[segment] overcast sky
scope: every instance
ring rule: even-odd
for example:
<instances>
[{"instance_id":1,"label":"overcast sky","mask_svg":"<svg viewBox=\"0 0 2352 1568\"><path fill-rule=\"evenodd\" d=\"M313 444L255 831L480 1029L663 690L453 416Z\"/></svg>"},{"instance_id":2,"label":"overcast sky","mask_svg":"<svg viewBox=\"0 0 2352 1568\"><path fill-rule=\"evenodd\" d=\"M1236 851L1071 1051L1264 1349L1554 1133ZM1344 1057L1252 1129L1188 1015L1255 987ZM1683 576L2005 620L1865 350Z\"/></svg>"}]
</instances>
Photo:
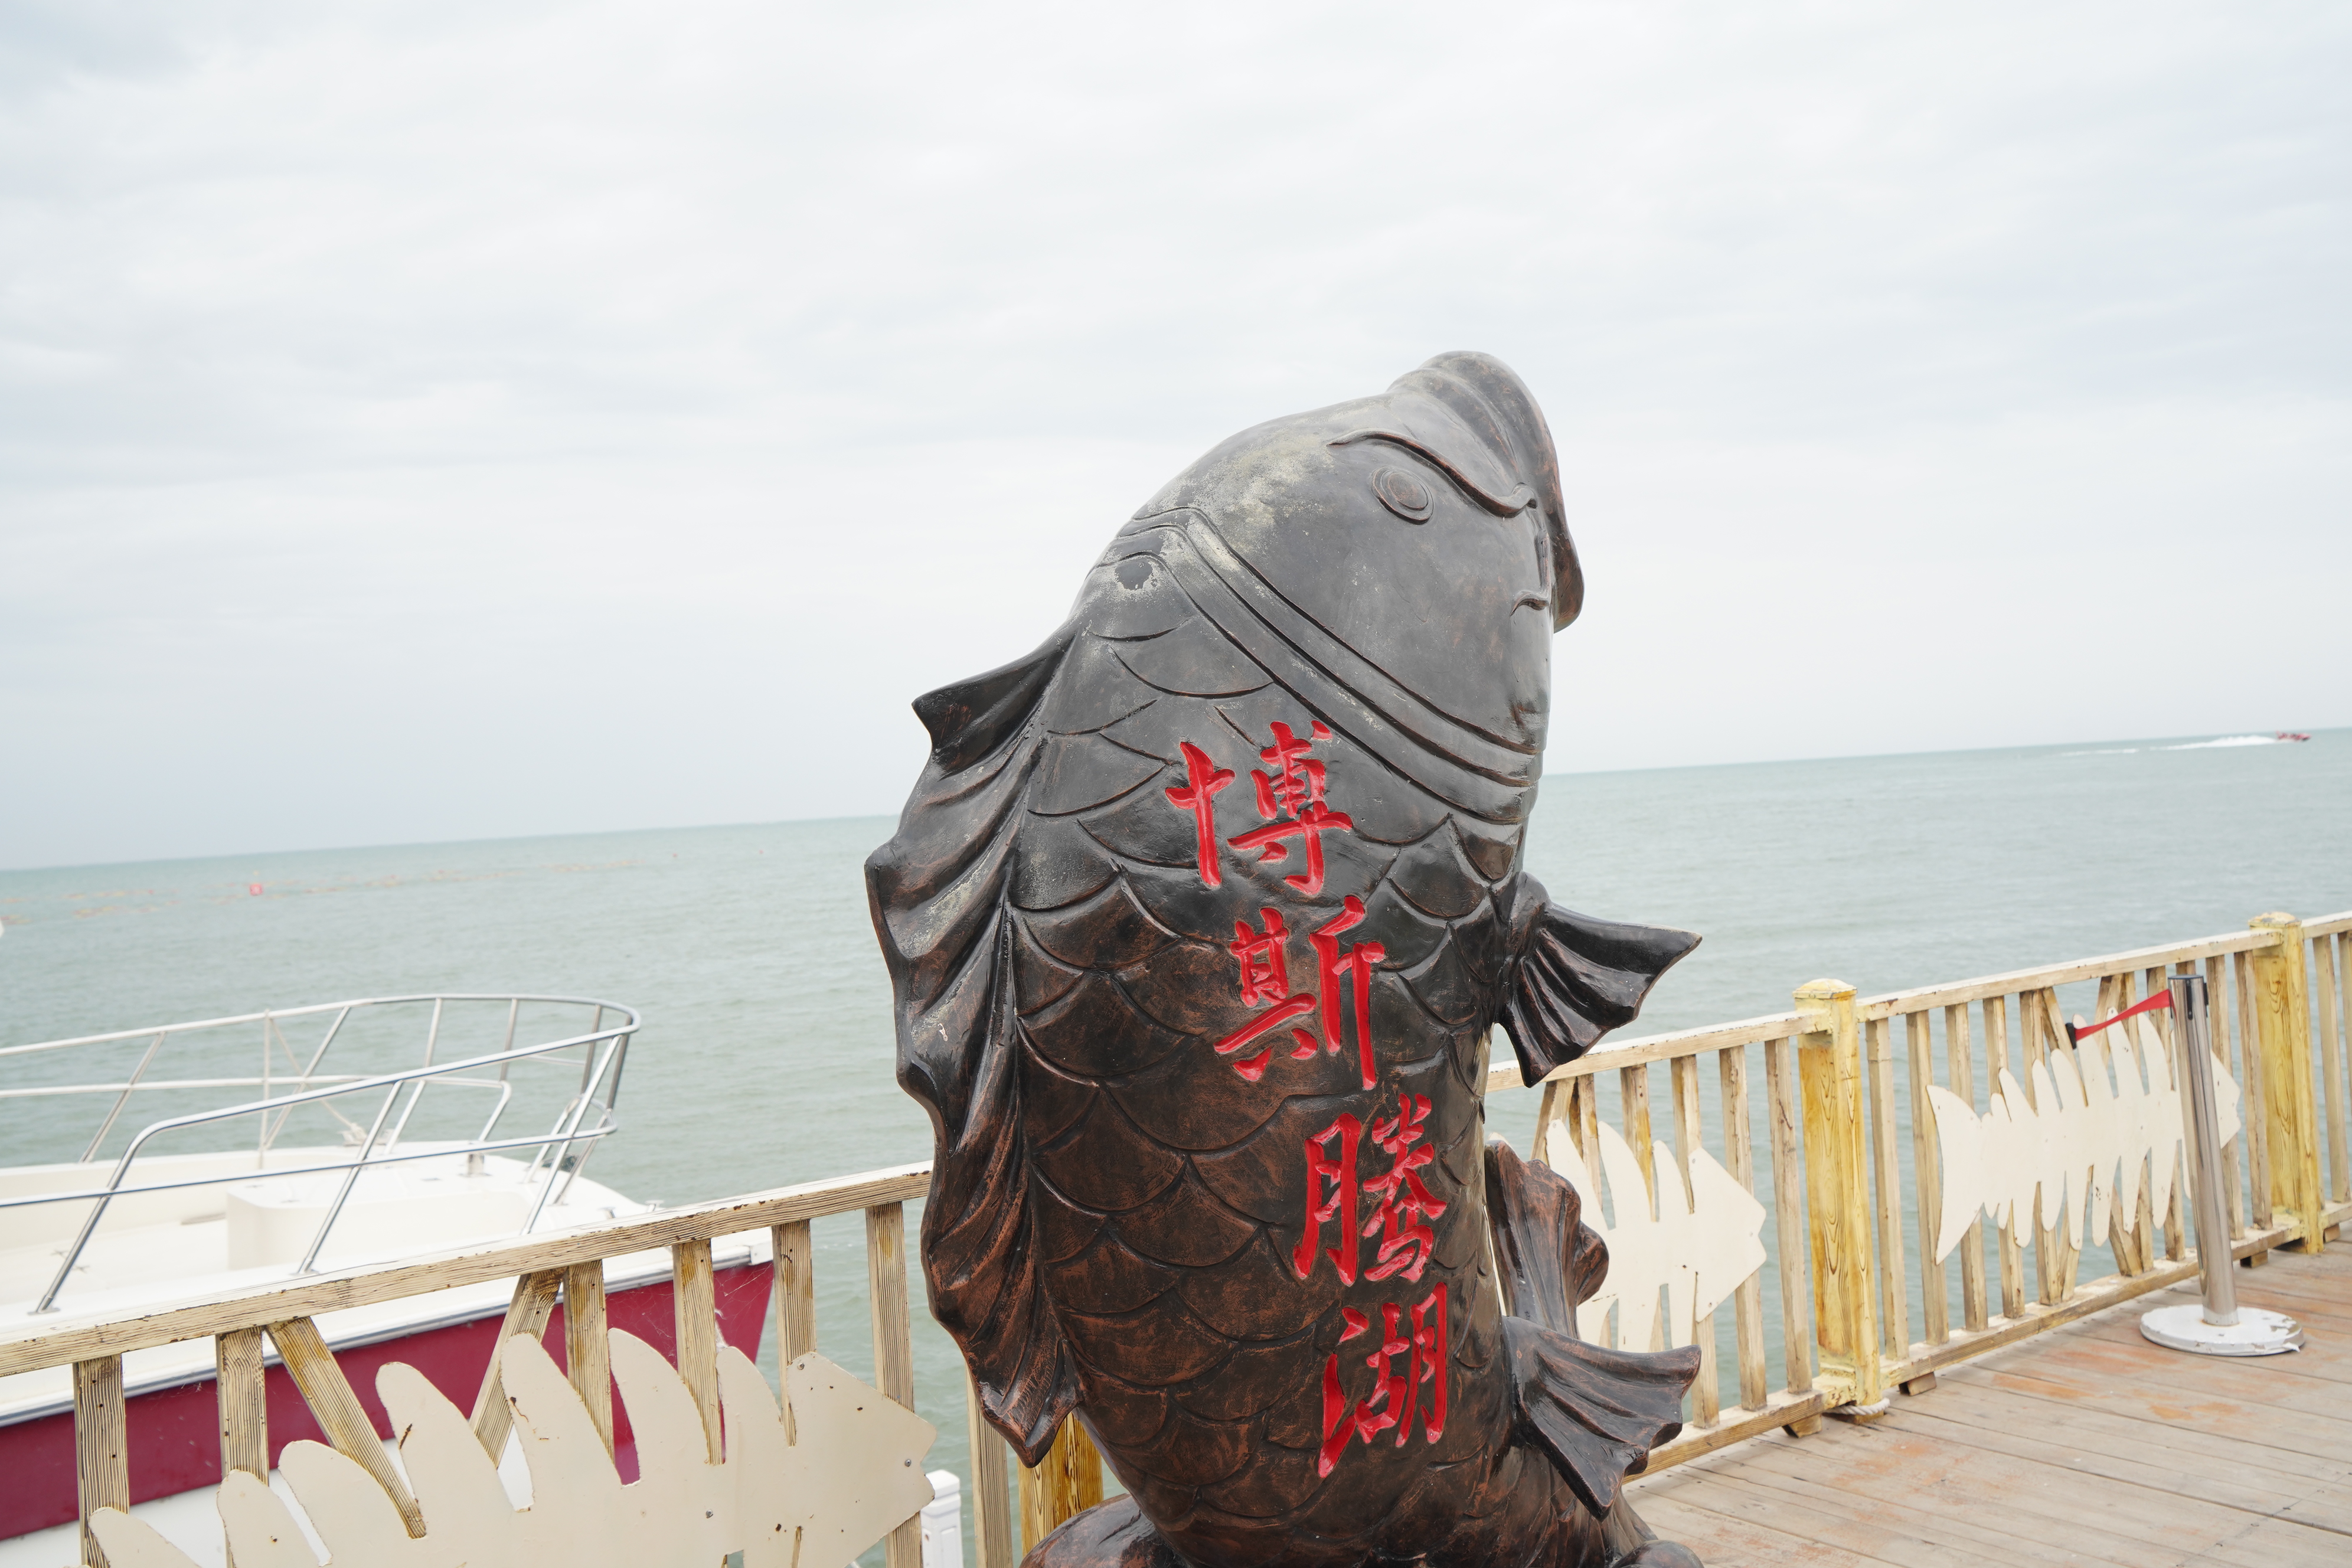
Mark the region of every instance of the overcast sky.
<instances>
[{"instance_id":1,"label":"overcast sky","mask_svg":"<svg viewBox=\"0 0 2352 1568\"><path fill-rule=\"evenodd\" d=\"M2347 724L2352 558L2352 10L2341 5L1033 5L16 4L0 9L0 867L896 811L921 759L909 699L1042 641L1118 521L1206 446L1257 420L1370 392L1439 350L1492 351L1531 384L1559 442L1589 609L1557 642L1553 771Z\"/></svg>"}]
</instances>

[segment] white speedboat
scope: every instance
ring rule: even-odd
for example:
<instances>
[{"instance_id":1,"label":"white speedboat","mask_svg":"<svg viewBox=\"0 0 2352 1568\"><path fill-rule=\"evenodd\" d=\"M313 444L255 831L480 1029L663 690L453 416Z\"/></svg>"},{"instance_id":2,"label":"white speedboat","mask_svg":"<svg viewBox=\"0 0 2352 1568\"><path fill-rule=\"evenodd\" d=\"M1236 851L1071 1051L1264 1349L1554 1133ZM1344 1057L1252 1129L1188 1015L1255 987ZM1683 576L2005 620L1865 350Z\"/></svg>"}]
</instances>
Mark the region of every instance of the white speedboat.
<instances>
[{"instance_id":1,"label":"white speedboat","mask_svg":"<svg viewBox=\"0 0 2352 1568\"><path fill-rule=\"evenodd\" d=\"M0 1048L0 1132L13 1152L68 1135L89 1138L78 1158L0 1168L0 1314L119 1319L173 1301L299 1275L650 1212L583 1173L591 1155L615 1130L618 1085L639 1020L631 1008L593 999L451 994L357 1000ZM322 1315L317 1322L383 1435L390 1426L374 1393L375 1369L393 1359L414 1365L462 1407L471 1405L509 1295L496 1282ZM64 1367L0 1380L0 1567L75 1556L70 1527L77 1516L71 1372ZM124 1368L134 1511L210 1492L221 1471L212 1344L204 1339L131 1352ZM667 1351L674 1343L670 1258L665 1250L606 1262L609 1322ZM768 1248L740 1241L713 1258L722 1337L755 1355L771 1284ZM282 1367L268 1370L269 1449L322 1435ZM617 1459L634 1472L624 1415ZM123 1113L141 1103L173 1113L146 1119ZM548 1342L562 1356L561 1311ZM58 1555L45 1536L65 1525Z\"/></svg>"}]
</instances>

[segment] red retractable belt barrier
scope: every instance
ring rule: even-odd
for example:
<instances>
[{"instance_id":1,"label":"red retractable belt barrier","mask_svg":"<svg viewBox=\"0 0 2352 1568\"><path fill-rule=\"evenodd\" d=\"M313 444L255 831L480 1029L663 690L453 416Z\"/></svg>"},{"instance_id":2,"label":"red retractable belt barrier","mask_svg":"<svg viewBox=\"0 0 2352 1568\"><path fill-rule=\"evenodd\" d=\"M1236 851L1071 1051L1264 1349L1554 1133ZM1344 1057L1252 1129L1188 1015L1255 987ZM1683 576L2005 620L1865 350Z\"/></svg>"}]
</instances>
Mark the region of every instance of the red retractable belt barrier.
<instances>
[{"instance_id":1,"label":"red retractable belt barrier","mask_svg":"<svg viewBox=\"0 0 2352 1568\"><path fill-rule=\"evenodd\" d=\"M2079 1027L2068 1023L2064 1026L2070 1044L2078 1045L2081 1038L2090 1036L2139 1014L2171 1007L2171 996L2168 989L2158 993L2138 1004L2098 1023Z\"/></svg>"}]
</instances>

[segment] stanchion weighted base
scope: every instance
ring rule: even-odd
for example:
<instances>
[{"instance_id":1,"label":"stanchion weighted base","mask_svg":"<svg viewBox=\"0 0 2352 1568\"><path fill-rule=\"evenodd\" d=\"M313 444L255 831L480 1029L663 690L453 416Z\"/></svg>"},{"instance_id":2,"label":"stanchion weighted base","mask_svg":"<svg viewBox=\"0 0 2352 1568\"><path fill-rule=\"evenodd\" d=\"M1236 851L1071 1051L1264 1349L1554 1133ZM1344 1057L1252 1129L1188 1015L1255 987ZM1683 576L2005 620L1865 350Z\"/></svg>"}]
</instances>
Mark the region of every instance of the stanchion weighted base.
<instances>
[{"instance_id":1,"label":"stanchion weighted base","mask_svg":"<svg viewBox=\"0 0 2352 1568\"><path fill-rule=\"evenodd\" d=\"M2240 1306L2235 1325L2219 1326L2206 1323L2200 1302L2155 1309L2142 1315L2139 1327L2144 1337L2155 1343L2176 1350L2215 1356L2262 1356L2294 1351L2303 1345L2306 1337L2294 1321L2279 1313Z\"/></svg>"}]
</instances>

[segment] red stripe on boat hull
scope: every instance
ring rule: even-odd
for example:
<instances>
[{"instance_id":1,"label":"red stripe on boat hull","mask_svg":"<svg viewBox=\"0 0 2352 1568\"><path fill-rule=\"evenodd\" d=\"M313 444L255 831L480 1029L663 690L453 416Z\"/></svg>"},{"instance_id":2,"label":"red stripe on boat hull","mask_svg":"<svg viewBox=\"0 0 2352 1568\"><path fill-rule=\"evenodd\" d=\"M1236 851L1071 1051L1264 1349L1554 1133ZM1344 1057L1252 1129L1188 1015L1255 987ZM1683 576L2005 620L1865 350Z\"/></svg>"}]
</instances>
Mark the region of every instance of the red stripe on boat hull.
<instances>
[{"instance_id":1,"label":"red stripe on boat hull","mask_svg":"<svg viewBox=\"0 0 2352 1568\"><path fill-rule=\"evenodd\" d=\"M137 1503L217 1483L221 1477L218 1409L213 1378L134 1395L128 1402L131 1499ZM378 1369L394 1360L413 1366L463 1412L472 1409L504 1313L499 1310L481 1318L336 1352L338 1361L382 1436L390 1436L390 1422L374 1388ZM72 1414L62 1412L0 1427L0 1540L71 1521L79 1517ZM771 1289L772 1266L751 1263L714 1271L719 1328L722 1341L757 1357ZM676 1334L672 1284L664 1280L612 1294L607 1302L608 1325L635 1335L675 1360ZM274 1467L288 1442L326 1440L282 1365L270 1365L266 1373L270 1460ZM625 1409L615 1393L616 1457L624 1481L635 1479L635 1452ZM560 1307L544 1338L551 1355L563 1366L563 1314Z\"/></svg>"}]
</instances>

